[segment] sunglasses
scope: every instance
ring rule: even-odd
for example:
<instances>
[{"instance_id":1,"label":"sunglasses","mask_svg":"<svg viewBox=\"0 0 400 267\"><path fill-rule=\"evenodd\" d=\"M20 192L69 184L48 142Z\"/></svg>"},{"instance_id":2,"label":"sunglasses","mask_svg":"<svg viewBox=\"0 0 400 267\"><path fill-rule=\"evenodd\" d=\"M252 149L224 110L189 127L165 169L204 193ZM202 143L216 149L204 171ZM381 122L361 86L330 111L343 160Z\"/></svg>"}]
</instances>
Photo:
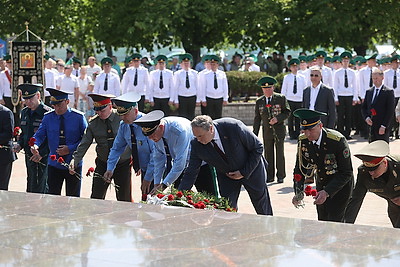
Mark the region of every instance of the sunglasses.
<instances>
[{"instance_id":1,"label":"sunglasses","mask_svg":"<svg viewBox=\"0 0 400 267\"><path fill-rule=\"evenodd\" d=\"M319 77L319 75L317 74L310 74L310 77Z\"/></svg>"}]
</instances>

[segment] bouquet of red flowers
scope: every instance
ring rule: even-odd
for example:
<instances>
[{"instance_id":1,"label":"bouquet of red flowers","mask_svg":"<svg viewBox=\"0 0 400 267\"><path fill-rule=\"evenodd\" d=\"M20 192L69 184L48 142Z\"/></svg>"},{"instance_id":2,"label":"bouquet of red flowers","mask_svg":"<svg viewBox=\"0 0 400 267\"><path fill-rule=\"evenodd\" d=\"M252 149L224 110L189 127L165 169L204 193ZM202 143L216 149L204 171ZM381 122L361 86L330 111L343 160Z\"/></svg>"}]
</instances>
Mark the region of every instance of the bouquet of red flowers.
<instances>
[{"instance_id":1,"label":"bouquet of red flowers","mask_svg":"<svg viewBox=\"0 0 400 267\"><path fill-rule=\"evenodd\" d=\"M86 177L92 176L91 175L93 172L93 178L100 178L104 180L104 181L106 180L103 175L99 174L100 173L95 172L95 168L91 167L87 170ZM115 191L118 191L119 185L117 185L113 182L111 180L110 184L117 190Z\"/></svg>"}]
</instances>

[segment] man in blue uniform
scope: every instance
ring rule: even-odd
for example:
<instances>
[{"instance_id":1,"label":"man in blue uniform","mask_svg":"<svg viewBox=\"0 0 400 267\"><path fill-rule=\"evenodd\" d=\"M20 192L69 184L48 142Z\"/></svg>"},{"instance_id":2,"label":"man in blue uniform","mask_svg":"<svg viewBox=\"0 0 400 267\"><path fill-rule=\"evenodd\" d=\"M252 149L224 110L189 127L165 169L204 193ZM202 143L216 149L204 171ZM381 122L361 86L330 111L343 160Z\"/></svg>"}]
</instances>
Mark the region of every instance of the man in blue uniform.
<instances>
[{"instance_id":1,"label":"man in blue uniform","mask_svg":"<svg viewBox=\"0 0 400 267\"><path fill-rule=\"evenodd\" d=\"M68 165L72 158L72 155L81 141L82 137L87 126L87 123L84 114L74 109L69 108L68 92L50 88L47 88L51 96L50 102L55 110L46 113L37 131L34 135L35 143L31 148L32 156L31 160L38 162L43 158L38 149L47 138L50 151L50 156L56 156L58 160L50 160L48 166L48 182L49 194L60 195L64 179L66 183L66 196L80 196L82 162L79 162L75 176L69 173ZM66 166L60 164L63 160Z\"/></svg>"},{"instance_id":2,"label":"man in blue uniform","mask_svg":"<svg viewBox=\"0 0 400 267\"><path fill-rule=\"evenodd\" d=\"M190 142L193 138L193 135L190 121L185 118L179 117L164 117L163 111L155 110L136 120L135 123L142 127L143 134L155 142L155 147L153 156L155 168L154 173L154 188L151 193L153 194L160 190L164 190L168 186L172 184L178 187L181 178L189 160L190 148ZM197 191L205 191L211 194L216 194L216 188L210 168L206 165L203 165L203 174L199 180L195 184ZM172 162L172 168L167 167L169 155Z\"/></svg>"},{"instance_id":3,"label":"man in blue uniform","mask_svg":"<svg viewBox=\"0 0 400 267\"><path fill-rule=\"evenodd\" d=\"M30 159L32 155L30 151L29 141L30 139L38 129L41 123L45 113L51 110L51 108L44 104L41 100L40 92L39 91L42 86L41 84L21 84L16 87L22 92L22 97L25 101L26 106L21 112L21 128L22 132L17 144L14 147L14 151L19 152L22 148L25 153L25 161L27 172L27 192L40 193L46 193L47 189L47 170L49 149L47 140L44 141L39 148L39 153L42 157L40 163L34 162Z\"/></svg>"},{"instance_id":4,"label":"man in blue uniform","mask_svg":"<svg viewBox=\"0 0 400 267\"><path fill-rule=\"evenodd\" d=\"M141 99L140 95L134 92L129 92L111 100L112 101L117 110L117 114L122 118L118 131L108 157L107 164L107 170L103 176L110 181L117 168L118 170L118 161L125 153L129 146L128 152L132 154L133 166L136 175L141 175L142 184L141 189L142 193L146 194L150 192L151 186L153 179L154 166L151 154L154 149L154 143L143 135L141 128L137 125L133 124L134 120L143 116L144 114L138 111L138 103Z\"/></svg>"}]
</instances>

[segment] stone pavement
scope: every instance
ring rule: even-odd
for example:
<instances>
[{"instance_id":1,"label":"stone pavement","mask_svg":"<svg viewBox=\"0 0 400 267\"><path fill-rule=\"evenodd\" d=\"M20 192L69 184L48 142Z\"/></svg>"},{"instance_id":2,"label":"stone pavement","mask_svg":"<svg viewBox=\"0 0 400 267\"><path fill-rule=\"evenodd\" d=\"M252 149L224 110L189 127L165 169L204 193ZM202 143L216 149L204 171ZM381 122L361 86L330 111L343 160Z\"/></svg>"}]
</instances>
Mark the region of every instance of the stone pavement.
<instances>
[{"instance_id":1,"label":"stone pavement","mask_svg":"<svg viewBox=\"0 0 400 267\"><path fill-rule=\"evenodd\" d=\"M292 175L295 162L296 148L296 141L289 140L287 139L285 143L286 169L287 176L283 184L271 183L268 186L274 212L274 216L315 220L317 217L312 197L305 197L305 208L295 209L291 203L293 195L292 182ZM371 225L375 226L392 227L386 212L387 208L387 202L372 193L368 193L365 199L357 219L356 224ZM9 189L11 191L25 192L26 188L26 172L23 155L21 153L18 160L14 164ZM240 196L239 203L239 212L242 213L255 214L255 213L249 198L247 192L243 190ZM94 167L95 151L94 152L95 145L92 145L84 158L83 175L89 167ZM357 136L349 142L351 153L353 154L367 144L366 140ZM84 177L82 184L81 198L90 198L91 188L91 178ZM133 189L133 198L135 202L139 201L141 196L140 191L140 181L139 177L134 177L132 185ZM395 140L390 143L391 152L395 154L400 152L400 140ZM108 191L106 199L111 200L116 200L115 195L114 188L110 187ZM360 160L352 156L353 167L356 178L356 173L357 167L361 164Z\"/></svg>"}]
</instances>

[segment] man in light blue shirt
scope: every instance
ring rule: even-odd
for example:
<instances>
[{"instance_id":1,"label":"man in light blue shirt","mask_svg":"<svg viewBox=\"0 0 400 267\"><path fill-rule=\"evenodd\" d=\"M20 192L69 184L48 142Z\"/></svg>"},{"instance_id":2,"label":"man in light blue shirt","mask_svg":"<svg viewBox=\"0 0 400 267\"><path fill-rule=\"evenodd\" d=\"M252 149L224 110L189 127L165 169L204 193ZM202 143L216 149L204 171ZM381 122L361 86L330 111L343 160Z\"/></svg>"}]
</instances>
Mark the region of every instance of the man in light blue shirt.
<instances>
[{"instance_id":1,"label":"man in light blue shirt","mask_svg":"<svg viewBox=\"0 0 400 267\"><path fill-rule=\"evenodd\" d=\"M191 127L191 122L186 118L170 116L171 117L164 117L164 113L158 109L143 116L135 121L136 124L142 127L143 134L155 142L155 149L153 154L154 164L156 167L154 170L154 188L151 193L152 194L164 189L168 186L172 184L177 188L184 171L188 164L190 152L190 141L194 138ZM211 170L208 175L203 175L196 185L197 191L207 191L213 193L215 192L215 185L212 179ZM172 162L172 166L170 170L167 169L167 159L170 154Z\"/></svg>"},{"instance_id":2,"label":"man in light blue shirt","mask_svg":"<svg viewBox=\"0 0 400 267\"><path fill-rule=\"evenodd\" d=\"M111 179L114 170L121 155L125 150L128 145L130 147L132 152L133 166L136 175L141 175L142 181L141 190L143 195L149 193L153 179L154 167L153 161L151 154L154 150L154 142L144 136L139 126L133 123L136 118L141 118L144 114L138 111L138 107L137 102L140 100L141 96L134 92L129 92L111 100L117 108L117 114L122 117L122 120L118 132L116 136L107 161L107 170L104 175L105 179Z\"/></svg>"}]
</instances>

